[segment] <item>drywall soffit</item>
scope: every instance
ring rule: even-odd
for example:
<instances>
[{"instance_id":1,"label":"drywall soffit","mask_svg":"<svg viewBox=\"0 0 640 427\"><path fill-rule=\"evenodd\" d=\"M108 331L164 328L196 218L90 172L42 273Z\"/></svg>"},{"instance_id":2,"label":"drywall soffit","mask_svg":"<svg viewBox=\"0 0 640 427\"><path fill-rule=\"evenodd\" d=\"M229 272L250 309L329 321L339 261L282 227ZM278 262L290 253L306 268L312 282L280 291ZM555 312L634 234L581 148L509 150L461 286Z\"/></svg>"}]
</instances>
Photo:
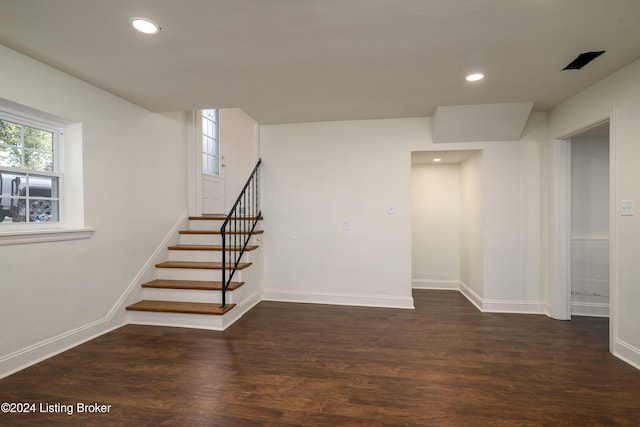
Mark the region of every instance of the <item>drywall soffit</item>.
<instances>
[{"instance_id":1,"label":"drywall soffit","mask_svg":"<svg viewBox=\"0 0 640 427\"><path fill-rule=\"evenodd\" d=\"M525 126L534 103L530 102L520 102L516 103L485 104L471 105L447 106L437 107L434 116L434 126L433 143L468 142L501 141L511 141L519 139Z\"/></svg>"}]
</instances>

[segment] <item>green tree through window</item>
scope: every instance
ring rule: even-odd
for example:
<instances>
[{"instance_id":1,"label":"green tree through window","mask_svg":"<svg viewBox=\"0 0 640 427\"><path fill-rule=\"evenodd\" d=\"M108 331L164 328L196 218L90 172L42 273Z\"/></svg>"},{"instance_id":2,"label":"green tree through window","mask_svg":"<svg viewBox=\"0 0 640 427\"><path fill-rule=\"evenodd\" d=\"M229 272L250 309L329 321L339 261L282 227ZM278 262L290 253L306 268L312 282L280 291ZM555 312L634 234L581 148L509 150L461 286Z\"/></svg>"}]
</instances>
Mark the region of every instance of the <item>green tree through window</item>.
<instances>
[{"instance_id":1,"label":"green tree through window","mask_svg":"<svg viewBox=\"0 0 640 427\"><path fill-rule=\"evenodd\" d=\"M12 167L29 169L39 171L53 172L53 136L52 132L47 131L19 124L4 120L0 120L0 166Z\"/></svg>"},{"instance_id":2,"label":"green tree through window","mask_svg":"<svg viewBox=\"0 0 640 427\"><path fill-rule=\"evenodd\" d=\"M37 123L27 119L23 122L18 118L14 122L8 115L0 119L0 222L59 222L60 186L60 175L55 162L56 142L60 132L52 127L44 125L40 128Z\"/></svg>"}]
</instances>

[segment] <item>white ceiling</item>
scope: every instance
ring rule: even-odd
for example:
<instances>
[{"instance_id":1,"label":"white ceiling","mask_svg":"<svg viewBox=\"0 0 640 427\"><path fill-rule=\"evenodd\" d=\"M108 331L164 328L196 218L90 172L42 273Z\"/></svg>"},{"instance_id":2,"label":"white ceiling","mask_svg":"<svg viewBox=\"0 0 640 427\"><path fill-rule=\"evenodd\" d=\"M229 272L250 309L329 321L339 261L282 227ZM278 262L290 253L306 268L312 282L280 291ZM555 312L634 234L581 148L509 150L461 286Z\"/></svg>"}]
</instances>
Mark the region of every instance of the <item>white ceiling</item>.
<instances>
[{"instance_id":1,"label":"white ceiling","mask_svg":"<svg viewBox=\"0 0 640 427\"><path fill-rule=\"evenodd\" d=\"M541 112L640 57L640 0L39 0L0 0L0 43L67 72L153 111L174 111L213 107L240 107L260 123L277 123L350 119L405 117L431 115L437 106L535 101L534 110ZM129 26L129 18L137 16L150 17L163 27L156 37L135 33ZM581 52L594 50L608 51L581 71L560 71ZM476 84L464 81L466 73L481 71L488 77Z\"/></svg>"}]
</instances>

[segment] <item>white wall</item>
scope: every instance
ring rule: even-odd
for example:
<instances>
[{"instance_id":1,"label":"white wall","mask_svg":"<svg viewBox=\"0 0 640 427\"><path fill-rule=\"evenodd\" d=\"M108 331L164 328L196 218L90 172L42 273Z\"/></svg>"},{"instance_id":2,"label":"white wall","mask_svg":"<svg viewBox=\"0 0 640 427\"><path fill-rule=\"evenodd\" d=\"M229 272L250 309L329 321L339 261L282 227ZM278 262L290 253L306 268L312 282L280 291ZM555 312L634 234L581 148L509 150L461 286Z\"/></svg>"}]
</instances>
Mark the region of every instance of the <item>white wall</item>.
<instances>
[{"instance_id":1,"label":"white wall","mask_svg":"<svg viewBox=\"0 0 640 427\"><path fill-rule=\"evenodd\" d=\"M550 137L561 138L611 116L612 137L611 142L612 187L614 205L611 210L614 214L611 221L612 281L611 303L612 307L612 349L615 354L640 368L640 285L640 263L638 263L638 236L640 236L640 223L638 214L631 216L620 216L618 208L621 200L631 200L640 201L640 169L637 164L640 157L640 119L640 59L560 104L549 116Z\"/></svg>"},{"instance_id":2,"label":"white wall","mask_svg":"<svg viewBox=\"0 0 640 427\"><path fill-rule=\"evenodd\" d=\"M225 211L227 212L231 209L254 167L258 156L257 138L258 124L242 110L235 108L219 110L221 152L223 157L221 162L224 166L225 188Z\"/></svg>"},{"instance_id":3,"label":"white wall","mask_svg":"<svg viewBox=\"0 0 640 427\"><path fill-rule=\"evenodd\" d=\"M542 113L532 113L519 141L486 143L483 153L484 253L484 288L485 308L489 310L540 313L546 313L546 308L541 284L541 194L540 185L541 175L540 168L541 164L540 147L547 138L546 116Z\"/></svg>"},{"instance_id":4,"label":"white wall","mask_svg":"<svg viewBox=\"0 0 640 427\"><path fill-rule=\"evenodd\" d=\"M483 293L477 303L485 310L543 313L545 305L540 272L540 178L540 146L547 138L546 115L533 113L520 141L499 142L434 144L431 138L431 120L427 118L333 122L260 126L261 156L264 160L263 181L265 220L265 298L277 300L365 304L372 305L405 305L411 294L411 151L483 150L482 161L482 276ZM350 220L352 230L342 230L343 220ZM386 209L392 203L398 212L389 216Z\"/></svg>"},{"instance_id":5,"label":"white wall","mask_svg":"<svg viewBox=\"0 0 640 427\"><path fill-rule=\"evenodd\" d=\"M579 136L571 138L571 233L573 238L579 238L608 239L609 235L609 140L608 136Z\"/></svg>"},{"instance_id":6,"label":"white wall","mask_svg":"<svg viewBox=\"0 0 640 427\"><path fill-rule=\"evenodd\" d=\"M264 162L263 175L264 243L264 298L291 301L328 302L343 304L412 307L411 285L410 156L413 147L420 147L427 136L429 119L372 120L260 126L260 153ZM351 223L351 230L342 230L345 219ZM396 214L388 215L389 204L395 209Z\"/></svg>"},{"instance_id":7,"label":"white wall","mask_svg":"<svg viewBox=\"0 0 640 427\"><path fill-rule=\"evenodd\" d=\"M484 227L483 178L483 152L478 152L466 160L461 165L461 228L460 245L461 251L460 256L461 260L460 265L461 291L478 306L482 306L484 267L484 244L483 233Z\"/></svg>"},{"instance_id":8,"label":"white wall","mask_svg":"<svg viewBox=\"0 0 640 427\"><path fill-rule=\"evenodd\" d=\"M0 246L0 377L51 353L103 332L123 321L124 313L109 313L166 234L186 212L186 172L185 147L186 121L183 114L154 114L61 72L0 46L0 62L2 66L0 97L65 119L82 129L82 152L85 225L96 230L94 236L87 240Z\"/></svg>"},{"instance_id":9,"label":"white wall","mask_svg":"<svg viewBox=\"0 0 640 427\"><path fill-rule=\"evenodd\" d=\"M475 143L470 148L483 150L462 164L462 236L461 289L465 295L484 311L527 313L547 313L541 273L541 194L540 190L541 170L540 148L547 137L546 116L542 113L532 113L519 141Z\"/></svg>"},{"instance_id":10,"label":"white wall","mask_svg":"<svg viewBox=\"0 0 640 427\"><path fill-rule=\"evenodd\" d=\"M414 288L433 288L458 289L460 278L460 223L461 219L460 164L429 165L417 164L411 167L411 208L412 230L412 279Z\"/></svg>"}]
</instances>

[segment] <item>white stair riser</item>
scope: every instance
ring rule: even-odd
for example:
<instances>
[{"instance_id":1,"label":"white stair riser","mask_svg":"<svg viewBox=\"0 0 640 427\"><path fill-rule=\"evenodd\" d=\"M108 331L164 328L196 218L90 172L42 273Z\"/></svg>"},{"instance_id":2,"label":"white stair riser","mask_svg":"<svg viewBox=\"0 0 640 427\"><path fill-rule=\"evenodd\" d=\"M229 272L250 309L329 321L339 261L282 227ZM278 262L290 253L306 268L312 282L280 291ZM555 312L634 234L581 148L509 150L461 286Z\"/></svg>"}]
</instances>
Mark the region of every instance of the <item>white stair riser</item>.
<instances>
[{"instance_id":1,"label":"white stair riser","mask_svg":"<svg viewBox=\"0 0 640 427\"><path fill-rule=\"evenodd\" d=\"M176 250L169 250L169 261L180 261L203 262L222 262L222 252L220 251ZM242 257L242 262L250 262L250 251L245 251ZM235 252L232 256L235 262ZM227 255L227 263L229 259Z\"/></svg>"},{"instance_id":2,"label":"white stair riser","mask_svg":"<svg viewBox=\"0 0 640 427\"><path fill-rule=\"evenodd\" d=\"M231 297L236 306L223 316L217 316L194 314L154 312L127 311L129 323L149 325L183 327L216 330L222 331L244 315L250 309L260 301L260 293L256 288L256 284L252 285L248 283L234 291L227 293L227 297ZM215 293L220 294L220 292L212 291Z\"/></svg>"},{"instance_id":3,"label":"white stair riser","mask_svg":"<svg viewBox=\"0 0 640 427\"><path fill-rule=\"evenodd\" d=\"M217 235L189 234L180 234L179 240L180 244L185 245L221 245L221 235ZM260 235L254 235L250 238L249 243L251 245L259 245L262 239ZM244 236L238 236L239 237L237 240L238 244L244 243ZM227 239L227 244L233 244L233 237L231 240Z\"/></svg>"},{"instance_id":4,"label":"white stair riser","mask_svg":"<svg viewBox=\"0 0 640 427\"><path fill-rule=\"evenodd\" d=\"M201 269L166 268L157 268L157 279L170 280L198 280L202 281L213 280L221 280L222 274L221 270ZM242 273L240 269L234 273L233 281L241 281ZM227 277L230 272L229 270Z\"/></svg>"},{"instance_id":5,"label":"white stair riser","mask_svg":"<svg viewBox=\"0 0 640 427\"><path fill-rule=\"evenodd\" d=\"M214 235L192 234L180 234L179 239L179 243L183 245L221 245L221 235Z\"/></svg>"},{"instance_id":6,"label":"white stair riser","mask_svg":"<svg viewBox=\"0 0 640 427\"><path fill-rule=\"evenodd\" d=\"M128 311L129 323L144 325L183 327L216 330L220 331L224 330L224 325L225 321L223 316L216 316L196 314L170 313L158 312Z\"/></svg>"},{"instance_id":7,"label":"white stair riser","mask_svg":"<svg viewBox=\"0 0 640 427\"><path fill-rule=\"evenodd\" d=\"M189 230L220 230L221 226L222 226L224 221L220 220L189 220ZM238 223L237 228L240 229L249 229L253 225L253 221L249 221L244 223L245 224ZM260 229L260 222L256 225L256 229Z\"/></svg>"},{"instance_id":8,"label":"white stair riser","mask_svg":"<svg viewBox=\"0 0 640 427\"><path fill-rule=\"evenodd\" d=\"M224 222L223 220L189 220L189 230L219 230Z\"/></svg>"},{"instance_id":9,"label":"white stair riser","mask_svg":"<svg viewBox=\"0 0 640 427\"><path fill-rule=\"evenodd\" d=\"M173 301L186 302L215 303L221 303L222 298L221 291L191 290L172 289L143 288L143 299L148 300ZM240 288L234 291L227 291L226 296L226 303L235 303L241 296Z\"/></svg>"}]
</instances>

